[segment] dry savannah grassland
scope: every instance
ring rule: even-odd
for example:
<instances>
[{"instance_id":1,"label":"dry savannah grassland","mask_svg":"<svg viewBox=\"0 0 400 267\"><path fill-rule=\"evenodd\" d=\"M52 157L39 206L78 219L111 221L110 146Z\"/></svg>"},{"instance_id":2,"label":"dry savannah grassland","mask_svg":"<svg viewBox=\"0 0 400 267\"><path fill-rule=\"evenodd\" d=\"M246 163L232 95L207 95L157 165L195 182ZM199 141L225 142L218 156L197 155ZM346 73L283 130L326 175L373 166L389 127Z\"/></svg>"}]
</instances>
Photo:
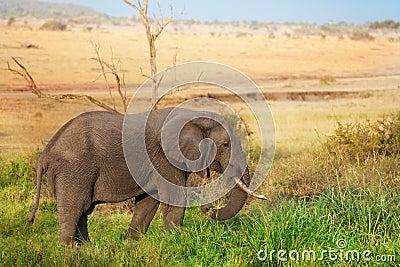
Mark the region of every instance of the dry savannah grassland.
<instances>
[{"instance_id":1,"label":"dry savannah grassland","mask_svg":"<svg viewBox=\"0 0 400 267\"><path fill-rule=\"evenodd\" d=\"M400 98L400 42L389 41L383 37L370 41L356 41L348 38L326 37L300 37L292 38L285 36L270 38L259 35L241 35L179 34L165 33L158 41L159 71L176 63L191 61L210 61L222 63L238 69L253 79L262 90L272 110L276 125L277 155L292 156L314 148L327 135L332 134L338 121L343 123L369 119L374 120L385 114L396 112L399 108ZM111 30L86 32L78 29L61 32L54 32L3 27L0 33L0 58L5 69L13 56L17 57L31 72L39 87L49 93L72 93L89 94L111 104L99 64L89 58L96 56L92 43L100 44L100 53L103 60L119 63L123 72L128 96L132 95L138 86L147 79L142 75L148 73L148 51L145 34L130 32L125 28L115 28ZM59 102L36 98L30 91L24 80L2 69L0 85L0 154L15 155L36 150L41 151L51 137L66 121L83 112L100 108L86 102L68 101ZM225 93L214 88L210 91L188 90L176 93L161 102L161 106L176 105L194 96L211 94L232 106L246 117L246 110ZM114 79L109 75L108 81L114 87ZM34 44L37 48L26 48L26 44ZM250 127L254 127L254 121L250 121ZM118 96L114 94L118 106Z\"/></svg>"},{"instance_id":2,"label":"dry savannah grassland","mask_svg":"<svg viewBox=\"0 0 400 267\"><path fill-rule=\"evenodd\" d=\"M397 111L400 101L400 43L381 38L370 41L355 41L348 38L326 37L300 37L292 38L285 36L270 38L263 36L240 35L180 34L166 33L160 37L158 44L158 70L187 61L212 61L228 65L241 71L255 81L265 94L274 115L277 131L278 150L293 152L304 149L321 135L330 134L338 121L352 121L362 118L375 119L378 115ZM86 93L110 102L99 64L89 58L96 57L92 43L99 43L102 60L119 62L124 75L128 95L132 95L136 88L147 79L142 75L149 72L147 46L145 35L141 33L129 32L126 28L87 32L78 29L61 32L52 32L2 26L0 32L0 61L3 69L7 67L7 62L12 63L11 57L17 57L29 70L40 88L51 93ZM89 103L65 101L61 103L37 98L30 93L25 81L5 70L0 70L0 154L15 154L42 148L58 128L65 122L81 112L98 109ZM173 99L179 102L190 97L187 92L174 95ZM109 84L114 85L113 76L108 76ZM38 48L26 48L30 43Z\"/></svg>"},{"instance_id":3,"label":"dry savannah grassland","mask_svg":"<svg viewBox=\"0 0 400 267\"><path fill-rule=\"evenodd\" d=\"M396 267L400 258L399 221L399 174L400 112L395 119L382 120L382 116L398 112L400 108L400 51L399 32L381 32L372 40L354 40L347 35L315 35L212 33L201 30L204 25L196 26L197 31L172 31L163 33L158 42L158 69L189 61L212 61L228 65L239 70L251 78L262 90L271 108L275 120L277 145L274 163L264 183L257 191L269 198L263 202L250 198L245 208L230 221L216 222L203 216L197 207L187 209L183 228L164 232L160 215L156 216L146 236L134 242L123 238L133 212L123 205L100 205L89 219L90 243L71 249L58 242L58 223L55 201L44 186L38 219L32 226L26 224L26 219L32 206L35 184L35 166L37 157L54 133L66 122L82 112L100 109L91 103L75 101L56 101L36 98L25 82L6 70L8 61L13 68L17 68L10 57L15 57L29 69L40 89L51 94L72 93L91 95L112 105L99 64L89 58L96 57L92 43L100 44L100 56L104 61L119 63L126 85L127 95L131 96L149 73L147 45L145 34L127 27L94 28L89 31L84 25L63 31L46 31L20 26L0 26L0 265L14 266L279 266L283 263L275 258L271 261L260 261L256 256L261 248L269 251L314 249L317 253L330 248L336 249L338 240L348 241L346 249L362 251L369 249L373 255L386 255ZM189 90L183 90L163 99L160 106L176 105L195 96L212 96L228 104L241 114L252 130L255 126L243 105L219 88L194 87ZM365 261L333 261L325 258L321 261L289 262L291 266L347 266L370 265ZM343 125L371 120L372 124L355 124L348 128ZM114 89L114 78L108 74L108 81ZM115 93L117 107L121 106ZM257 148L251 152L256 156ZM338 122L345 128L338 128Z\"/></svg>"}]
</instances>

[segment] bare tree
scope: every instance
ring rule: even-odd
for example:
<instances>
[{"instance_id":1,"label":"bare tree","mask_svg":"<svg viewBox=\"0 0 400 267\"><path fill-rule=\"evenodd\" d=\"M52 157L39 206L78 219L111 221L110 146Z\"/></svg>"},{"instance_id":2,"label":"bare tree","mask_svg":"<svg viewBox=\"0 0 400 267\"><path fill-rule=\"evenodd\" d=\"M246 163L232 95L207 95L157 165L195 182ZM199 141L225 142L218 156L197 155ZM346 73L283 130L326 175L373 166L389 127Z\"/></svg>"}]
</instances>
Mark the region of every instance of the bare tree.
<instances>
[{"instance_id":1,"label":"bare tree","mask_svg":"<svg viewBox=\"0 0 400 267\"><path fill-rule=\"evenodd\" d=\"M21 63L14 57L11 59L18 65L19 70L12 68L9 62L7 62L7 70L25 79L33 94L34 94L40 98L46 98L56 100L62 100L66 99L75 100L86 100L110 112L121 113L116 108L115 103L107 77L106 70L108 70L108 74L112 74L115 78L117 86L117 92L123 104L123 113L126 113L129 100L126 95L126 91L122 91L124 81L118 74L118 64L108 63L102 60L99 53L99 45L93 44L97 58L91 58L99 63L102 71L102 74L106 82L108 92L113 104L113 107L88 95L72 94L51 94L45 93L40 89L38 87L32 76L24 65ZM159 82L156 77L157 71L157 58L156 41L165 28L173 19L172 5L171 8L171 16L166 20L164 19L160 5L158 4L160 16L160 20L156 15L153 15L153 21L155 25L154 30L150 25L152 22L148 15L148 0L137 0L137 5L128 0L124 0L124 2L136 10L142 19L146 32L150 54L150 61L152 85L152 99L153 109L157 109L158 91L157 89ZM176 55L174 58L174 65L176 65Z\"/></svg>"},{"instance_id":2,"label":"bare tree","mask_svg":"<svg viewBox=\"0 0 400 267\"><path fill-rule=\"evenodd\" d=\"M164 19L160 5L158 3L160 15L160 19L155 15L153 15L154 22L156 26L153 30L150 25L150 20L148 14L148 8L149 0L137 0L137 5L128 0L124 0L124 2L133 8L140 16L143 22L145 29L148 41L150 56L150 62L152 82L152 102L155 110L157 107L158 92L157 88L158 82L155 77L157 73L157 58L156 41L167 25L172 22L173 18L172 5L171 8L171 16L166 20Z\"/></svg>"}]
</instances>

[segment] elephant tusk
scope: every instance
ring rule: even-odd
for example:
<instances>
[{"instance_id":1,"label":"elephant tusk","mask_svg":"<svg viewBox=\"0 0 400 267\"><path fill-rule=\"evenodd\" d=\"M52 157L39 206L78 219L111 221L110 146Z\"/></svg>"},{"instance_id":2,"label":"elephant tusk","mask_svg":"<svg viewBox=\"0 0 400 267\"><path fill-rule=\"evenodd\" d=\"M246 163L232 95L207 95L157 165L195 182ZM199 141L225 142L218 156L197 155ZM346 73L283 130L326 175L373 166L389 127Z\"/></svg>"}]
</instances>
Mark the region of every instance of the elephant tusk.
<instances>
[{"instance_id":1,"label":"elephant tusk","mask_svg":"<svg viewBox=\"0 0 400 267\"><path fill-rule=\"evenodd\" d=\"M238 178L236 178L237 185L244 191L250 195L259 199L266 200L268 199L265 196L258 194L253 191L252 191Z\"/></svg>"}]
</instances>

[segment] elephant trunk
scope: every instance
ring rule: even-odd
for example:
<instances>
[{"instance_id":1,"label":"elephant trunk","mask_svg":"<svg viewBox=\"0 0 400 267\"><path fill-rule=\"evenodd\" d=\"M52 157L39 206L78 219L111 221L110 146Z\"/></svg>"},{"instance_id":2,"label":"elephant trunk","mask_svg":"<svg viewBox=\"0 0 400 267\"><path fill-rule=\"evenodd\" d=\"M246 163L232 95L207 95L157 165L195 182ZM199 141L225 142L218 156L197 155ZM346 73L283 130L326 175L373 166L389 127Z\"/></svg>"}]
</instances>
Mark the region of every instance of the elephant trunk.
<instances>
[{"instance_id":1,"label":"elephant trunk","mask_svg":"<svg viewBox=\"0 0 400 267\"><path fill-rule=\"evenodd\" d=\"M209 214L211 211L211 218L215 220L221 221L229 219L233 217L241 210L245 203L249 194L243 190L237 183L231 191L231 195L229 201L226 206L220 209L213 209L212 204L208 204L201 206L201 209L204 214ZM248 187L250 183L250 177L248 168L247 167L244 174L240 180L244 185Z\"/></svg>"}]
</instances>

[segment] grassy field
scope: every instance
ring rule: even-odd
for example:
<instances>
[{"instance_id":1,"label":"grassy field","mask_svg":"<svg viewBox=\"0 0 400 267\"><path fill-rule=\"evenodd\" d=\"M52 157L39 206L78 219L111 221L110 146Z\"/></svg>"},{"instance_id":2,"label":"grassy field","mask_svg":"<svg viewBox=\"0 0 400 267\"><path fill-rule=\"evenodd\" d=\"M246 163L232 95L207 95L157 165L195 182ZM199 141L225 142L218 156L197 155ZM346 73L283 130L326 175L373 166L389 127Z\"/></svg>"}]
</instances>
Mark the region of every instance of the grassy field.
<instances>
[{"instance_id":1,"label":"grassy field","mask_svg":"<svg viewBox=\"0 0 400 267\"><path fill-rule=\"evenodd\" d=\"M85 102L57 102L35 98L27 89L24 82L7 72L0 69L0 266L280 266L397 266L400 261L399 187L400 183L399 132L400 118L395 116L399 110L400 96L400 43L379 39L372 41L357 41L334 38L269 38L260 36L165 34L159 42L159 68L170 66L176 50L178 62L200 60L221 62L237 68L256 81L267 97L276 123L277 149L274 164L266 180L258 191L269 197L268 202L250 199L246 207L233 219L222 223L206 219L196 207L187 211L183 228L170 231L163 230L161 215L157 215L147 234L139 241L124 240L124 235L131 217L129 204L103 205L96 209L88 222L92 242L73 249L57 241L59 228L55 202L45 186L37 222L32 226L25 224L33 202L36 162L38 155L51 137L62 124L81 112L99 109ZM110 103L102 80L97 80L100 73L99 66L88 58L94 57L91 41L100 42L104 59L110 59L112 46L114 58L121 61L128 87L128 94L132 94L136 85L144 81L139 68L147 69L147 48L143 34L125 32L80 31L58 32L32 31L20 28L0 28L0 63L5 67L11 56L17 56L31 71L40 86L51 93L72 92L91 94ZM348 251L369 252L367 259L345 260ZM303 251L309 254L311 249L316 252L316 260L301 260ZM27 49L20 45L28 43L36 44L39 49ZM174 97L176 102L191 96L186 93ZM241 111L240 104L228 99L227 103ZM330 257L322 252L336 250Z\"/></svg>"},{"instance_id":2,"label":"grassy field","mask_svg":"<svg viewBox=\"0 0 400 267\"><path fill-rule=\"evenodd\" d=\"M327 150L315 151L311 158L301 156L277 159L271 174L276 183L271 185L275 192L270 192L270 200L262 203L251 199L243 212L228 222L215 222L204 217L196 207L187 211L183 228L169 231L163 229L160 214L155 218L147 234L140 241L124 240L124 234L130 220L128 209L109 205L94 212L89 221L91 242L75 248L68 247L58 242L58 225L55 203L45 188L40 207L40 215L33 227L26 223L34 192L32 163L37 159L37 154L10 161L2 159L0 172L1 234L0 248L2 266L24 266L28 265L53 266L220 266L274 266L279 265L314 266L330 265L339 266L379 265L381 260L386 266L397 266L400 251L399 224L398 218L400 206L399 191L399 144L390 141L400 141L400 112L393 121L391 117L384 123L373 123L373 128L367 123L337 129L335 134L322 147ZM381 147L373 147L374 139L363 147L347 140L373 133L376 125L386 125L385 131L393 133L394 139L389 138Z\"/></svg>"},{"instance_id":3,"label":"grassy field","mask_svg":"<svg viewBox=\"0 0 400 267\"><path fill-rule=\"evenodd\" d=\"M128 204L104 205L97 208L89 221L89 231L91 235L91 242L75 248L68 247L58 241L59 229L55 203L46 186L42 195L39 216L33 227L25 222L33 201L35 164L38 153L18 157L12 160L3 157L0 162L0 211L1 217L0 238L1 264L5 266L24 266L29 265L52 266L257 266L293 265L298 266L397 266L400 249L400 225L398 219L400 206L399 189L400 114L368 123L367 121L337 128L331 137L325 138L322 144L311 147L304 151L296 150L278 150L274 166L260 191L269 197L267 202L251 199L243 211L232 220L220 223L205 218L197 208L192 208L187 211L183 228L170 231L163 230L161 216L157 215L146 235L139 241L124 240L124 235L131 217ZM370 142L364 142L368 136Z\"/></svg>"}]
</instances>

